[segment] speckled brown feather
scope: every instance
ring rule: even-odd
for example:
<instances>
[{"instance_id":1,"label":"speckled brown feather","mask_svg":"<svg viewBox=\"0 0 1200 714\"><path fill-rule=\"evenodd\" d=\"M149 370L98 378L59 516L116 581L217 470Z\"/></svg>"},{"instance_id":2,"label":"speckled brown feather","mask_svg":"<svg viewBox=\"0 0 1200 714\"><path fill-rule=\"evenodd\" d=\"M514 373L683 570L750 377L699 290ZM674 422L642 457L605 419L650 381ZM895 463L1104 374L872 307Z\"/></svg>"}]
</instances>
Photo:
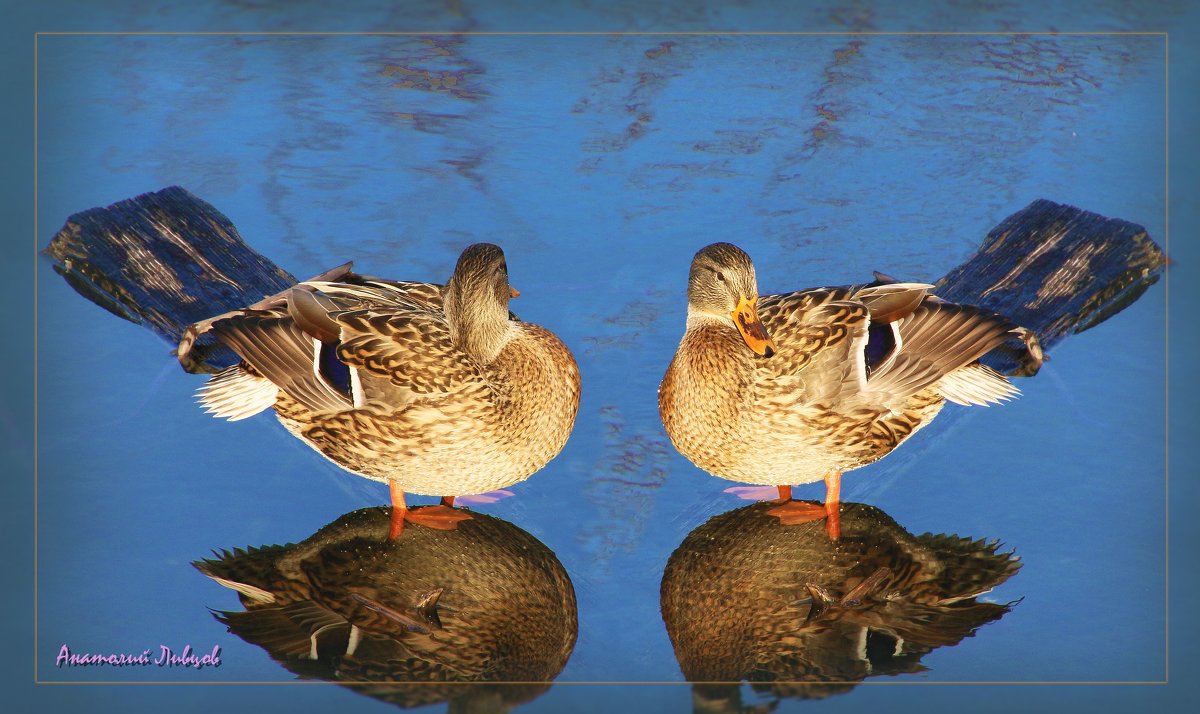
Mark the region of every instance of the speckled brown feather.
<instances>
[{"instance_id":1,"label":"speckled brown feather","mask_svg":"<svg viewBox=\"0 0 1200 714\"><path fill-rule=\"evenodd\" d=\"M338 358L348 365L387 379L393 384L410 390L417 394L449 393L469 383L482 381L481 370L454 344L444 318L435 312L414 310L398 314L364 310L335 313L332 318L342 328L342 340L337 350Z\"/></svg>"}]
</instances>

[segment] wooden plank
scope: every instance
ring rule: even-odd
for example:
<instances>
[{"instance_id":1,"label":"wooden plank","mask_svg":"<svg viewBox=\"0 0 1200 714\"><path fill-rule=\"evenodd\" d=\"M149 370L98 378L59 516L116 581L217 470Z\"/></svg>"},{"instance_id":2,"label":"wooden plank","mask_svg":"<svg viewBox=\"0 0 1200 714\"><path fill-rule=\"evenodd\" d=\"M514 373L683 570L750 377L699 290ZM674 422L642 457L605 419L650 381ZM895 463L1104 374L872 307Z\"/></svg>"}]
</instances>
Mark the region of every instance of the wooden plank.
<instances>
[{"instance_id":1,"label":"wooden plank","mask_svg":"<svg viewBox=\"0 0 1200 714\"><path fill-rule=\"evenodd\" d=\"M295 278L247 245L227 217L206 202L179 187L175 186L102 207L73 214L44 250L54 261L54 268L79 293L116 315L147 327L175 346L188 325L221 313L250 305L297 282ZM198 347L209 369L218 369L238 361L229 349L215 345L211 336L201 337Z\"/></svg>"},{"instance_id":2,"label":"wooden plank","mask_svg":"<svg viewBox=\"0 0 1200 714\"><path fill-rule=\"evenodd\" d=\"M946 300L985 307L1036 333L1044 351L1067 335L1095 327L1135 301L1148 287L1158 281L1167 257L1142 226L1040 198L1004 220L990 232L974 255L937 281L935 293ZM1023 358L1024 346L1015 340L1008 350L995 351L983 361L1002 372L1021 375L1036 373L1037 366Z\"/></svg>"}]
</instances>

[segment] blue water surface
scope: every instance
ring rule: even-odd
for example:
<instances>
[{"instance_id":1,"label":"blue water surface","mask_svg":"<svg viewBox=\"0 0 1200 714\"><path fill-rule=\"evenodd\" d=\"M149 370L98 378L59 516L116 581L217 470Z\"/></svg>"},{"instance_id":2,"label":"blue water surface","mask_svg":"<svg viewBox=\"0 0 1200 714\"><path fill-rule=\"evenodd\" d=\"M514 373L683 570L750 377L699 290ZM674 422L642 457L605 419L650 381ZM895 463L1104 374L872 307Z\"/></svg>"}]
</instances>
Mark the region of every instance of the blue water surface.
<instances>
[{"instance_id":1,"label":"blue water surface","mask_svg":"<svg viewBox=\"0 0 1200 714\"><path fill-rule=\"evenodd\" d=\"M1162 35L440 35L43 35L37 39L37 223L43 245L72 213L171 185L183 186L224 212L253 247L302 279L350 259L363 273L444 282L464 245L487 240L505 248L520 318L552 328L574 352L583 375L583 401L573 436L560 456L498 503L476 507L523 528L554 551L569 574L578 597L579 641L556 686L522 711L610 711L633 705L690 709L688 685L595 687L592 682L684 682L659 612L659 584L669 555L694 527L743 504L673 450L657 418L656 389L683 331L687 267L694 250L717 239L738 243L755 259L763 292L864 281L877 269L907 280L934 280L967 258L990 228L1037 197L1140 223L1160 242L1166 231L1165 42ZM391 706L338 687L300 684L261 649L228 634L209 609L239 609L236 597L189 566L215 549L300 541L348 511L387 503L386 488L345 473L287 435L268 414L232 424L205 415L191 396L203 380L182 372L162 340L83 301L43 262L37 268L38 467L36 677L42 681L292 682L311 707L385 711ZM1158 682L1166 679L1166 292L1160 283L1108 323L1063 342L1016 402L993 408L953 408L887 459L844 477L842 499L880 507L907 530L1000 540L1021 557L1022 570L983 599L1019 605L973 637L925 656L925 672L888 677L889 682ZM96 651L222 647L223 666L199 671L55 667L61 645ZM1009 688L922 688L933 709L957 710ZM819 706L862 707L882 696L870 682ZM230 695L250 703L296 696L284 687L261 687ZM118 704L119 690L98 690L97 705ZM819 484L797 489L799 498L821 498ZM194 689L196 710L217 695Z\"/></svg>"}]
</instances>

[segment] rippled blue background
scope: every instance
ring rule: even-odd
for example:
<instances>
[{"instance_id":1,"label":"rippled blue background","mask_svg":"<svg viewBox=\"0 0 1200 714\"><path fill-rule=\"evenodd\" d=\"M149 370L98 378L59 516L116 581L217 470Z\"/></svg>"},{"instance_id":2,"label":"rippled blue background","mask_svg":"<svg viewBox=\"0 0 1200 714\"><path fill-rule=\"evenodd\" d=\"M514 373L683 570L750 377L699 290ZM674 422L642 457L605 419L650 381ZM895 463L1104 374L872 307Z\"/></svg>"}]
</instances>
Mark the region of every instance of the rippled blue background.
<instances>
[{"instance_id":1,"label":"rippled blue background","mask_svg":"<svg viewBox=\"0 0 1200 714\"><path fill-rule=\"evenodd\" d=\"M996 222L1039 196L1140 223L1162 244L1166 237L1164 37L1151 35L513 36L42 36L37 40L37 228L28 230L41 248L71 213L177 183L216 205L254 247L301 278L352 258L365 273L444 281L462 245L485 239L505 246L521 318L551 327L574 350L583 372L584 400L575 433L561 456L499 504L479 507L532 533L556 552L574 581L579 600L581 637L561 681L679 681L680 675L658 613L658 582L669 553L697 524L742 504L672 451L658 422L654 391L682 331L686 264L697 247L717 239L737 241L755 258L764 291L864 280L873 268L910 279L934 279L962 261ZM292 678L261 651L226 634L205 608L233 608L237 599L187 565L213 548L298 541L348 510L387 502L384 488L340 473L263 416L237 425L211 420L191 403L199 379L181 373L163 342L81 300L41 261L36 265L38 399L37 679L45 682L125 679L125 671L54 669L53 654L64 641L99 650L221 644L226 664L216 672L137 671L138 679L287 682ZM1163 681L1166 676L1165 286L1161 283L1112 321L1062 344L1019 401L998 409L952 410L887 460L846 476L842 498L881 507L907 529L1002 539L1026 566L989 598L1024 602L973 638L925 657L929 671L890 682ZM959 4L928 4L906 11L830 6L635 12L635 5L575 9L572 17L529 9L362 6L354 19L296 10L271 18L219 4L199 13L131 5L92 14L63 3L64 15L35 19L32 29L495 29L1160 30L1196 19L1179 5L1049 18L1020 5L984 12ZM865 687L809 706L843 709L899 702L938 711L1033 705L1041 711L1081 699L1113 708L1179 691L1170 687ZM40 686L36 698L115 709L152 698L186 710L277 706L389 708L336 687L73 688ZM656 705L689 710L688 686L565 685L522 708L527 712ZM1195 495L1186 473L1191 377L1186 351L1172 354L1172 498ZM1191 285L1183 281L1196 207L1173 201L1172 348L1192 344L1177 328ZM7 397L30 382L19 373L6 388L4 418L16 463L30 472L25 411ZM1195 63L1171 36L1172 111L1194 110ZM1173 583L1195 581L1187 565L1194 526L1172 535ZM1172 683L1196 656L1184 630L1172 640ZM1193 623L1186 591L1173 591L1172 627ZM1190 133L1172 132L1172 169L1187 165ZM27 241L6 271L29 272ZM1188 516L1188 502L1173 501L1173 527ZM436 72L436 85L401 68ZM34 653L20 651L15 662L26 671Z\"/></svg>"}]
</instances>

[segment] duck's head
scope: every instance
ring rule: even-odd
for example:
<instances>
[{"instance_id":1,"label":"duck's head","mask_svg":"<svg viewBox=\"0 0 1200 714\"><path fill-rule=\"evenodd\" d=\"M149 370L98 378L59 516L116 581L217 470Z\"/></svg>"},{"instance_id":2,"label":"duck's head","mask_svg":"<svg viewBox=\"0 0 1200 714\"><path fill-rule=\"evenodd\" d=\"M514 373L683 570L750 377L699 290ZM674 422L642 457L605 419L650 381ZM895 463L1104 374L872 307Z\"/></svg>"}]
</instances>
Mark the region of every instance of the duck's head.
<instances>
[{"instance_id":1,"label":"duck's head","mask_svg":"<svg viewBox=\"0 0 1200 714\"><path fill-rule=\"evenodd\" d=\"M758 316L757 307L758 293L754 266L749 256L735 245L728 243L715 243L701 249L692 260L688 289L688 304L689 316L705 316L732 323L748 347L758 355L769 357L775 353L775 346Z\"/></svg>"},{"instance_id":2,"label":"duck's head","mask_svg":"<svg viewBox=\"0 0 1200 714\"><path fill-rule=\"evenodd\" d=\"M458 346L473 357L486 363L494 359L507 342L509 323L509 299L520 295L509 283L504 253L497 245L480 243L467 247L461 254L454 271L444 289L444 311L453 338Z\"/></svg>"}]
</instances>

